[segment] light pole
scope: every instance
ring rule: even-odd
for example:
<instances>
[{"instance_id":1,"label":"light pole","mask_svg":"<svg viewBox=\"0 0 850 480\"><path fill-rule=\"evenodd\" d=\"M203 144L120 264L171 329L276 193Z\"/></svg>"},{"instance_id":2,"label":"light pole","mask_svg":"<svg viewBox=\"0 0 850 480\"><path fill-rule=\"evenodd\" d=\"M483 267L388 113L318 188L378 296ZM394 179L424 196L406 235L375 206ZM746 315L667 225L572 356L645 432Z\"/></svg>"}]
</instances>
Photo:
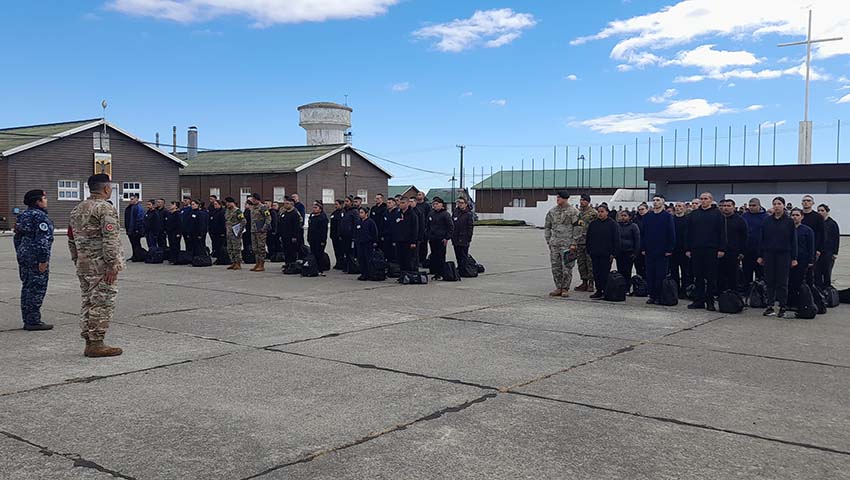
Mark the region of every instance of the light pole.
<instances>
[{"instance_id":1,"label":"light pole","mask_svg":"<svg viewBox=\"0 0 850 480\"><path fill-rule=\"evenodd\" d=\"M577 159L578 163L579 161L581 166L580 169L580 177L581 175L580 184L580 189L585 187L584 178L584 171L585 157L582 153Z\"/></svg>"}]
</instances>

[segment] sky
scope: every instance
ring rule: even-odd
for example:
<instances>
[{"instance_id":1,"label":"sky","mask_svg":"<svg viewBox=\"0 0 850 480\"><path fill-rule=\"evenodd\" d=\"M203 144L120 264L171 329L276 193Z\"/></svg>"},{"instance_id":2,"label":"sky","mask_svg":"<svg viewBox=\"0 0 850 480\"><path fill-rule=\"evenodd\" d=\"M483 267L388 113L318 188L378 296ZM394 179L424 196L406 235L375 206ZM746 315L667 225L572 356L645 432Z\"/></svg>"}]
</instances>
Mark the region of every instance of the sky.
<instances>
[{"instance_id":1,"label":"sky","mask_svg":"<svg viewBox=\"0 0 850 480\"><path fill-rule=\"evenodd\" d=\"M674 135L678 162L697 163L699 130L704 129L704 161L714 161L714 127L718 127L718 163L773 162L773 131L776 124L776 163L796 163L797 123L803 118L805 46L777 47L779 43L805 40L808 8L813 8L813 39L846 36L842 41L818 43L813 48L809 116L814 122L814 162L836 162L837 122L850 131L850 11L845 0L667 0L601 0L596 2L436 0L40 0L5 4L0 39L6 48L5 71L0 80L0 128L102 117L101 100L108 100L107 119L150 142L158 131L166 142L176 124L179 143L184 146L187 126L197 125L201 149L297 145L305 143L305 133L298 125L297 105L318 101L347 102L353 109L353 142L396 175L391 184L415 184L422 187L446 186L458 164L459 144L465 145L465 168L476 172L525 167L574 167L579 153L605 165L622 165L624 144L629 165L660 165L662 135L666 166L672 162ZM850 140L842 133L841 161L850 161Z\"/></svg>"}]
</instances>

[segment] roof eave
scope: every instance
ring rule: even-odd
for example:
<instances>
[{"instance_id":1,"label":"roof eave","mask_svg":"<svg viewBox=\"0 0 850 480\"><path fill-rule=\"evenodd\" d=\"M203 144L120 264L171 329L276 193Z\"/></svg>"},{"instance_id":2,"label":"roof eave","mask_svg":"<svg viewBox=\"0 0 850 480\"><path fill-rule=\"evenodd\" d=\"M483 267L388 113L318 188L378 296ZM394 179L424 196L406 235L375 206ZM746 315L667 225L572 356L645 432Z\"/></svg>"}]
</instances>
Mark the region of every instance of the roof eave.
<instances>
[{"instance_id":1,"label":"roof eave","mask_svg":"<svg viewBox=\"0 0 850 480\"><path fill-rule=\"evenodd\" d=\"M72 135L103 124L104 120L101 119L81 126L70 129L66 131L44 137L20 146L9 149L0 153L0 156L7 157L35 147Z\"/></svg>"}]
</instances>

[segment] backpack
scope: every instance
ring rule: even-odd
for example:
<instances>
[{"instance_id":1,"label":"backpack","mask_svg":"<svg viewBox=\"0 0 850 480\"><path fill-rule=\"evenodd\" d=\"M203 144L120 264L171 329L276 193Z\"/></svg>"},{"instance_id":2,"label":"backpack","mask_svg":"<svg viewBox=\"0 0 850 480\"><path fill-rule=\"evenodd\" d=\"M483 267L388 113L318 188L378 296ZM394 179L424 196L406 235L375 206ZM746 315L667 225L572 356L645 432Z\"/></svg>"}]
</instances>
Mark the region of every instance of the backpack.
<instances>
[{"instance_id":1,"label":"backpack","mask_svg":"<svg viewBox=\"0 0 850 480\"><path fill-rule=\"evenodd\" d=\"M215 265L229 265L233 263L228 254L226 249L221 249L217 255Z\"/></svg>"},{"instance_id":2,"label":"backpack","mask_svg":"<svg viewBox=\"0 0 850 480\"><path fill-rule=\"evenodd\" d=\"M386 280L387 263L383 252L376 250L373 253L370 263L369 281L382 281Z\"/></svg>"},{"instance_id":3,"label":"backpack","mask_svg":"<svg viewBox=\"0 0 850 480\"><path fill-rule=\"evenodd\" d=\"M476 278L478 275L478 269L474 261L470 262L468 257L464 268L458 269L460 277L469 278Z\"/></svg>"},{"instance_id":4,"label":"backpack","mask_svg":"<svg viewBox=\"0 0 850 480\"><path fill-rule=\"evenodd\" d=\"M763 308L767 307L766 283L762 280L756 280L751 287L748 297L748 304L750 308Z\"/></svg>"},{"instance_id":5,"label":"backpack","mask_svg":"<svg viewBox=\"0 0 850 480\"><path fill-rule=\"evenodd\" d=\"M848 288L840 291L836 291L838 298L840 303L850 303L850 288ZM833 290L836 290L832 287L829 287ZM831 297L830 300L832 300Z\"/></svg>"},{"instance_id":6,"label":"backpack","mask_svg":"<svg viewBox=\"0 0 850 480\"><path fill-rule=\"evenodd\" d=\"M477 270L479 274L484 273L486 269L485 269L484 265L483 265L479 263L470 255L468 257L468 262L473 265L475 265Z\"/></svg>"},{"instance_id":7,"label":"backpack","mask_svg":"<svg viewBox=\"0 0 850 480\"><path fill-rule=\"evenodd\" d=\"M301 245L298 252L298 258L300 259L304 259L309 255L312 253L308 245Z\"/></svg>"},{"instance_id":8,"label":"backpack","mask_svg":"<svg viewBox=\"0 0 850 480\"><path fill-rule=\"evenodd\" d=\"M732 290L728 290L718 295L717 299L718 305L718 309L721 313L732 314L736 314L742 312L744 307L744 302L736 292Z\"/></svg>"},{"instance_id":9,"label":"backpack","mask_svg":"<svg viewBox=\"0 0 850 480\"><path fill-rule=\"evenodd\" d=\"M662 282L660 298L658 299L658 304L665 306L674 306L678 304L679 296L678 285L675 279L668 275Z\"/></svg>"},{"instance_id":10,"label":"backpack","mask_svg":"<svg viewBox=\"0 0 850 480\"><path fill-rule=\"evenodd\" d=\"M302 277L315 277L319 276L319 267L318 262L315 256L309 253L303 260L300 273Z\"/></svg>"},{"instance_id":11,"label":"backpack","mask_svg":"<svg viewBox=\"0 0 850 480\"><path fill-rule=\"evenodd\" d=\"M686 298L691 300L695 300L696 298L696 285L694 284L690 284L686 286L685 291Z\"/></svg>"},{"instance_id":12,"label":"backpack","mask_svg":"<svg viewBox=\"0 0 850 480\"><path fill-rule=\"evenodd\" d=\"M825 291L816 286L810 288L818 316L827 313L826 298Z\"/></svg>"},{"instance_id":13,"label":"backpack","mask_svg":"<svg viewBox=\"0 0 850 480\"><path fill-rule=\"evenodd\" d=\"M164 261L164 253L162 249L156 249L150 251L146 259L145 258L145 263L150 264L162 264Z\"/></svg>"},{"instance_id":14,"label":"backpack","mask_svg":"<svg viewBox=\"0 0 850 480\"><path fill-rule=\"evenodd\" d=\"M248 264L257 263L255 254L254 254L252 250L244 250L243 249L242 254L243 263Z\"/></svg>"},{"instance_id":15,"label":"backpack","mask_svg":"<svg viewBox=\"0 0 850 480\"><path fill-rule=\"evenodd\" d=\"M799 288L796 300L797 310L796 318L805 319L813 319L817 314L817 310L810 287L804 283Z\"/></svg>"},{"instance_id":16,"label":"backpack","mask_svg":"<svg viewBox=\"0 0 850 480\"><path fill-rule=\"evenodd\" d=\"M186 251L181 251L177 255L177 257L173 263L176 265L188 265L192 264L193 259L191 253Z\"/></svg>"},{"instance_id":17,"label":"backpack","mask_svg":"<svg viewBox=\"0 0 850 480\"><path fill-rule=\"evenodd\" d=\"M387 263L387 277L392 278L400 278L401 274L400 265L396 263Z\"/></svg>"},{"instance_id":18,"label":"backpack","mask_svg":"<svg viewBox=\"0 0 850 480\"><path fill-rule=\"evenodd\" d=\"M426 258L421 264L422 268L430 268L431 262L431 255L429 254Z\"/></svg>"},{"instance_id":19,"label":"backpack","mask_svg":"<svg viewBox=\"0 0 850 480\"><path fill-rule=\"evenodd\" d=\"M302 261L292 262L287 264L283 267L282 272L285 275L296 275L301 274L302 268Z\"/></svg>"},{"instance_id":20,"label":"backpack","mask_svg":"<svg viewBox=\"0 0 850 480\"><path fill-rule=\"evenodd\" d=\"M353 255L349 255L347 258L347 263L345 266L344 272L348 274L361 274L359 264L357 257Z\"/></svg>"},{"instance_id":21,"label":"backpack","mask_svg":"<svg viewBox=\"0 0 850 480\"><path fill-rule=\"evenodd\" d=\"M285 253L283 252L275 252L275 253L269 256L268 261L271 263L282 263L286 261Z\"/></svg>"},{"instance_id":22,"label":"backpack","mask_svg":"<svg viewBox=\"0 0 850 480\"><path fill-rule=\"evenodd\" d=\"M637 297L648 297L648 287L646 281L639 275L634 275L631 279L631 295Z\"/></svg>"},{"instance_id":23,"label":"backpack","mask_svg":"<svg viewBox=\"0 0 850 480\"><path fill-rule=\"evenodd\" d=\"M193 257L191 263L192 267L209 267L213 265L212 259L208 252L204 252L204 254Z\"/></svg>"},{"instance_id":24,"label":"backpack","mask_svg":"<svg viewBox=\"0 0 850 480\"><path fill-rule=\"evenodd\" d=\"M626 300L628 289L628 285L624 276L616 271L611 271L608 276L606 288L604 292L604 300L622 302Z\"/></svg>"},{"instance_id":25,"label":"backpack","mask_svg":"<svg viewBox=\"0 0 850 480\"><path fill-rule=\"evenodd\" d=\"M833 286L829 285L824 288L825 303L828 308L833 308L838 306L842 302L840 298L840 294ZM846 301L842 303L847 303Z\"/></svg>"},{"instance_id":26,"label":"backpack","mask_svg":"<svg viewBox=\"0 0 850 480\"><path fill-rule=\"evenodd\" d=\"M447 261L444 265L442 271L442 281L452 282L461 281L455 262L451 261Z\"/></svg>"},{"instance_id":27,"label":"backpack","mask_svg":"<svg viewBox=\"0 0 850 480\"><path fill-rule=\"evenodd\" d=\"M331 270L331 261L329 255L325 252L321 252L317 258L319 272L323 272Z\"/></svg>"},{"instance_id":28,"label":"backpack","mask_svg":"<svg viewBox=\"0 0 850 480\"><path fill-rule=\"evenodd\" d=\"M398 282L404 285L423 285L428 283L428 275L417 271L412 271L410 272L402 272L399 278L398 277Z\"/></svg>"}]
</instances>

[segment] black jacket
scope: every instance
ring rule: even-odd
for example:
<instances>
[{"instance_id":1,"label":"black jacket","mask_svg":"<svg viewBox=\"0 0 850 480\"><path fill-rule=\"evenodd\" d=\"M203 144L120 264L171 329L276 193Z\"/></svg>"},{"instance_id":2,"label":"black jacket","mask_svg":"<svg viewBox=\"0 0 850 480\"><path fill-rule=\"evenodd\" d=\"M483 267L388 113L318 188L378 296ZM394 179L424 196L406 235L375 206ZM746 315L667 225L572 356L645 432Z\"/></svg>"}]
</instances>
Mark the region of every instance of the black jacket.
<instances>
[{"instance_id":1,"label":"black jacket","mask_svg":"<svg viewBox=\"0 0 850 480\"><path fill-rule=\"evenodd\" d=\"M158 211L154 209L155 210L146 210L144 217L144 230L146 235L150 235L157 236L162 232L163 228L162 219Z\"/></svg>"},{"instance_id":2,"label":"black jacket","mask_svg":"<svg viewBox=\"0 0 850 480\"><path fill-rule=\"evenodd\" d=\"M293 208L289 211L281 210L281 215L278 224L278 234L283 244L292 244L299 245L303 243L303 222L299 211Z\"/></svg>"},{"instance_id":3,"label":"black jacket","mask_svg":"<svg viewBox=\"0 0 850 480\"><path fill-rule=\"evenodd\" d=\"M788 215L784 215L778 219L772 214L765 219L761 230L760 255L767 253L790 253L792 259L797 257L797 250L796 229L792 219Z\"/></svg>"},{"instance_id":4,"label":"black jacket","mask_svg":"<svg viewBox=\"0 0 850 480\"><path fill-rule=\"evenodd\" d=\"M379 233L379 237L382 238L386 235L386 226L384 218L387 208L386 202L376 206L375 206L370 209L370 217L375 223Z\"/></svg>"},{"instance_id":5,"label":"black jacket","mask_svg":"<svg viewBox=\"0 0 850 480\"><path fill-rule=\"evenodd\" d=\"M586 243L587 253L592 256L610 256L614 255L618 252L620 243L620 230L616 222L609 217L604 220L597 219L589 224L586 239Z\"/></svg>"},{"instance_id":6,"label":"black jacket","mask_svg":"<svg viewBox=\"0 0 850 480\"><path fill-rule=\"evenodd\" d=\"M329 217L323 212L322 212L317 215L313 214L309 216L307 238L309 245L326 244L328 236Z\"/></svg>"},{"instance_id":7,"label":"black jacket","mask_svg":"<svg viewBox=\"0 0 850 480\"><path fill-rule=\"evenodd\" d=\"M341 219L342 221L344 211L341 208L332 212L329 217L329 231L331 239L338 239L340 234L339 235L339 230Z\"/></svg>"},{"instance_id":8,"label":"black jacket","mask_svg":"<svg viewBox=\"0 0 850 480\"><path fill-rule=\"evenodd\" d=\"M343 215L339 225L339 231L340 237L347 239L353 238L356 225L360 223L358 208L351 207L343 210Z\"/></svg>"},{"instance_id":9,"label":"black jacket","mask_svg":"<svg viewBox=\"0 0 850 480\"><path fill-rule=\"evenodd\" d=\"M813 230L815 238L815 250L823 253L825 237L825 223L823 218L816 210L812 210L811 212L803 214L802 224L809 226Z\"/></svg>"},{"instance_id":10,"label":"black jacket","mask_svg":"<svg viewBox=\"0 0 850 480\"><path fill-rule=\"evenodd\" d=\"M182 226L181 224L179 210L178 211L172 212L167 211L164 213L163 220L164 230L170 235L178 235L182 233Z\"/></svg>"},{"instance_id":11,"label":"black jacket","mask_svg":"<svg viewBox=\"0 0 850 480\"><path fill-rule=\"evenodd\" d=\"M416 211L419 213L420 225L419 224L420 236L420 240L424 240L428 238L427 233L429 226L429 216L431 212L432 208L430 204L426 200L421 203L417 203L415 206Z\"/></svg>"},{"instance_id":12,"label":"black jacket","mask_svg":"<svg viewBox=\"0 0 850 480\"><path fill-rule=\"evenodd\" d=\"M638 226L630 221L626 223L618 223L619 235L619 244L618 253L622 253L637 254L641 243L640 230ZM591 226L594 225L592 221Z\"/></svg>"},{"instance_id":13,"label":"black jacket","mask_svg":"<svg viewBox=\"0 0 850 480\"><path fill-rule=\"evenodd\" d=\"M691 212L688 216L688 223L686 245L686 251L703 250L709 250L724 251L726 249L723 232L723 217L719 210L715 205L707 209L700 208Z\"/></svg>"},{"instance_id":14,"label":"black jacket","mask_svg":"<svg viewBox=\"0 0 850 480\"><path fill-rule=\"evenodd\" d=\"M806 267L814 264L816 259L815 240L813 229L801 223L800 227L795 227L797 240L797 256L796 258L800 266Z\"/></svg>"},{"instance_id":15,"label":"black jacket","mask_svg":"<svg viewBox=\"0 0 850 480\"><path fill-rule=\"evenodd\" d=\"M829 218L824 221L825 234L822 255L836 255L839 253L840 237L840 230L838 224L831 218Z\"/></svg>"},{"instance_id":16,"label":"black jacket","mask_svg":"<svg viewBox=\"0 0 850 480\"><path fill-rule=\"evenodd\" d=\"M280 235L280 220L282 212L281 210L269 209L270 219L270 226L268 232L270 236Z\"/></svg>"},{"instance_id":17,"label":"black jacket","mask_svg":"<svg viewBox=\"0 0 850 480\"><path fill-rule=\"evenodd\" d=\"M397 232L399 228L396 220L400 215L400 209L397 207L391 210L387 209L384 215L385 230L383 236L385 241L395 242L397 237Z\"/></svg>"},{"instance_id":18,"label":"black jacket","mask_svg":"<svg viewBox=\"0 0 850 480\"><path fill-rule=\"evenodd\" d=\"M439 211L431 209L429 216L429 226L427 230L428 239L433 240L451 240L454 229L454 225L451 214L444 209Z\"/></svg>"},{"instance_id":19,"label":"black jacket","mask_svg":"<svg viewBox=\"0 0 850 480\"><path fill-rule=\"evenodd\" d=\"M738 254L744 252L747 245L748 235L748 227L744 219L735 212L729 217L723 216L724 224L724 231L726 243L726 249L727 253Z\"/></svg>"},{"instance_id":20,"label":"black jacket","mask_svg":"<svg viewBox=\"0 0 850 480\"><path fill-rule=\"evenodd\" d=\"M472 213L468 210L463 211L459 209L455 209L453 217L454 225L454 231L452 237L452 243L456 246L469 246L473 237L474 221Z\"/></svg>"},{"instance_id":21,"label":"black jacket","mask_svg":"<svg viewBox=\"0 0 850 480\"><path fill-rule=\"evenodd\" d=\"M205 210L198 209L200 210L193 210L185 215L188 234L197 237L202 237L207 235L209 226L209 213Z\"/></svg>"},{"instance_id":22,"label":"black jacket","mask_svg":"<svg viewBox=\"0 0 850 480\"><path fill-rule=\"evenodd\" d=\"M684 253L686 249L687 229L689 220L687 214L682 216L674 216L674 223L676 239L674 253Z\"/></svg>"},{"instance_id":23,"label":"black jacket","mask_svg":"<svg viewBox=\"0 0 850 480\"><path fill-rule=\"evenodd\" d=\"M419 238L419 216L413 208L409 207L405 213L399 209L395 222L395 226L393 239L396 243L405 244L414 244L418 242Z\"/></svg>"},{"instance_id":24,"label":"black jacket","mask_svg":"<svg viewBox=\"0 0 850 480\"><path fill-rule=\"evenodd\" d=\"M376 244L378 241L378 232L376 224L370 217L365 220L361 220L355 227L354 241L358 244Z\"/></svg>"},{"instance_id":25,"label":"black jacket","mask_svg":"<svg viewBox=\"0 0 850 480\"><path fill-rule=\"evenodd\" d=\"M216 209L214 208L209 211L209 232L211 236L221 236L226 234L225 208L220 208Z\"/></svg>"}]
</instances>

